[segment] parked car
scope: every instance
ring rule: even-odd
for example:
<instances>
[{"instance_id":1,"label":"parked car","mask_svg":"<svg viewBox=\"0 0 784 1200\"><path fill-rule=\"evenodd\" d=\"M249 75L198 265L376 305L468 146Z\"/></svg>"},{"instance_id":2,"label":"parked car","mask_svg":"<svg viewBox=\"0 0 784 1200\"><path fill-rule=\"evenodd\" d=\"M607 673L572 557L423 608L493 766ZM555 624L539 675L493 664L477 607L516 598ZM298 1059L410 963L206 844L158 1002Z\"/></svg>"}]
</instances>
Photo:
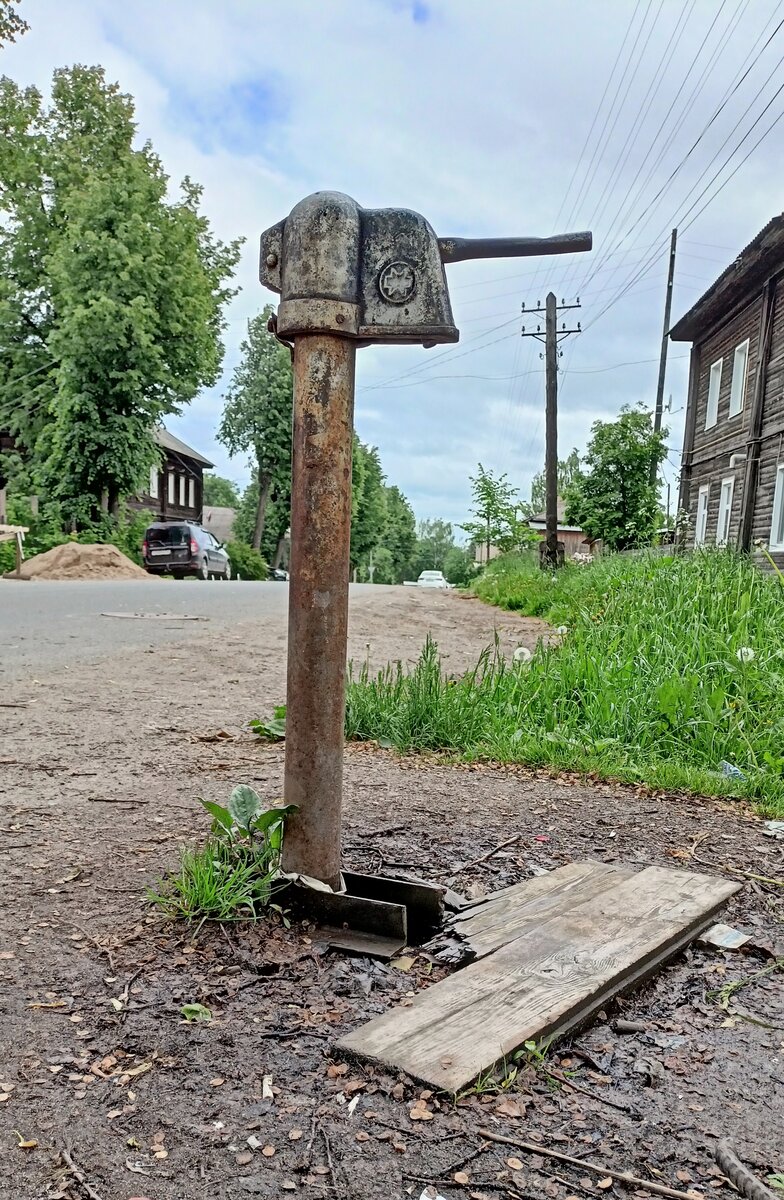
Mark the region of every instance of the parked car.
<instances>
[{"instance_id":1,"label":"parked car","mask_svg":"<svg viewBox=\"0 0 784 1200\"><path fill-rule=\"evenodd\" d=\"M433 570L424 570L419 576L417 582L417 586L424 588L447 588L451 587L441 571Z\"/></svg>"},{"instance_id":2,"label":"parked car","mask_svg":"<svg viewBox=\"0 0 784 1200\"><path fill-rule=\"evenodd\" d=\"M195 575L204 580L217 577L227 580L231 579L231 566L228 553L212 534L193 522L176 521L170 522L154 522L146 531L142 547L142 556L145 569L152 574L170 574L177 578L182 578L187 575Z\"/></svg>"},{"instance_id":3,"label":"parked car","mask_svg":"<svg viewBox=\"0 0 784 1200\"><path fill-rule=\"evenodd\" d=\"M276 568L270 567L268 573L268 579L272 581L279 581L288 582L289 578L289 572L282 568Z\"/></svg>"}]
</instances>

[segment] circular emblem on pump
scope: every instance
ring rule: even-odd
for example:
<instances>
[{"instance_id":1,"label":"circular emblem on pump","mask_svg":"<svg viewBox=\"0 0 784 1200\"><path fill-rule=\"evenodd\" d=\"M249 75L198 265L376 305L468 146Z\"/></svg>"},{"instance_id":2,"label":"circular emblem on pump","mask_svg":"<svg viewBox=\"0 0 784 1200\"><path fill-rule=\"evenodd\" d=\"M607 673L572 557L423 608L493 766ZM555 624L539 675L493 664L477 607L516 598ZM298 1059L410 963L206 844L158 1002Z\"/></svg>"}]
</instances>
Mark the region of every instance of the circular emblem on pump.
<instances>
[{"instance_id":1,"label":"circular emblem on pump","mask_svg":"<svg viewBox=\"0 0 784 1200\"><path fill-rule=\"evenodd\" d=\"M378 283L379 291L383 299L394 304L403 304L410 300L415 291L416 283L416 275L411 265L403 261L394 261L383 268L379 276Z\"/></svg>"}]
</instances>

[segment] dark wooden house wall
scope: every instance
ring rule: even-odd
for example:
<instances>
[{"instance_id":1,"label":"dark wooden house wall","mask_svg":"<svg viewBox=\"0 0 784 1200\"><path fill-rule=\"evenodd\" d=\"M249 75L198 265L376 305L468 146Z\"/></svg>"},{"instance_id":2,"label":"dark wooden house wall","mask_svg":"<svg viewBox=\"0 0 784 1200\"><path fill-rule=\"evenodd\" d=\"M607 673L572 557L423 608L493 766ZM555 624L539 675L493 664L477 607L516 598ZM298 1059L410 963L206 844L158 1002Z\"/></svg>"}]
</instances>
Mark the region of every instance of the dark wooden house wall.
<instances>
[{"instance_id":1,"label":"dark wooden house wall","mask_svg":"<svg viewBox=\"0 0 784 1200\"><path fill-rule=\"evenodd\" d=\"M746 460L730 466L732 454L749 455L752 407L760 354L760 329L763 318L763 291L758 286L713 328L694 343L689 404L695 410L688 413L680 503L688 510L690 519L687 545L694 546L699 490L704 484L710 484L706 546L716 542L722 480L735 477L729 537L730 546L738 543L746 480ZM752 507L752 539L770 540L777 466L784 461L784 282L778 280L775 289L770 349L764 381L759 467ZM743 412L731 419L729 409L735 347L749 338L749 356ZM723 361L717 424L705 430L711 365L721 357ZM773 557L784 564L784 552Z\"/></svg>"},{"instance_id":2,"label":"dark wooden house wall","mask_svg":"<svg viewBox=\"0 0 784 1200\"><path fill-rule=\"evenodd\" d=\"M186 520L201 522L203 503L203 468L201 464L181 456L175 457L167 453L158 472L158 494L153 496L148 490L131 503L138 510L152 511L158 520ZM185 478L185 504L181 504L180 480ZM170 500L169 481L170 476L174 476L174 501ZM193 481L193 505L190 501L189 481Z\"/></svg>"}]
</instances>

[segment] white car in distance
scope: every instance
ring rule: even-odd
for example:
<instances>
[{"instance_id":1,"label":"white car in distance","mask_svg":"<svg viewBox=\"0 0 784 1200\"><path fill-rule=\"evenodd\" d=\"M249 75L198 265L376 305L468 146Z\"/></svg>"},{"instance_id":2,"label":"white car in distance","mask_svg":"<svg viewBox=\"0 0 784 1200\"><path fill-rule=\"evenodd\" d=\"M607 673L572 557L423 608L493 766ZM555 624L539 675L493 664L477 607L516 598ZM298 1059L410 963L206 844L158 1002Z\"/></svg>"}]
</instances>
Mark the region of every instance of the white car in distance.
<instances>
[{"instance_id":1,"label":"white car in distance","mask_svg":"<svg viewBox=\"0 0 784 1200\"><path fill-rule=\"evenodd\" d=\"M417 581L404 581L406 586L414 586L422 588L432 588L447 589L452 587L441 571L433 570L424 570L420 575Z\"/></svg>"}]
</instances>

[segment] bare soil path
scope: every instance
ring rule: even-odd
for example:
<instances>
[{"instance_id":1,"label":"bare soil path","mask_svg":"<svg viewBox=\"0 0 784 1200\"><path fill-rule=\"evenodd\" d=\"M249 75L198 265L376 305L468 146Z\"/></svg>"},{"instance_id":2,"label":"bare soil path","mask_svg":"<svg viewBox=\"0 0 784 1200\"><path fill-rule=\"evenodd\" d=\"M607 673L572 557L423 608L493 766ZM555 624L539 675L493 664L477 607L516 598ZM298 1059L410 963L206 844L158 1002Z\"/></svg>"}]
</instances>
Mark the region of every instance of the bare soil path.
<instances>
[{"instance_id":1,"label":"bare soil path","mask_svg":"<svg viewBox=\"0 0 784 1200\"><path fill-rule=\"evenodd\" d=\"M195 797L223 800L236 782L249 782L272 801L281 794L282 751L254 742L245 723L283 700L285 628L281 605L253 620L227 598L224 618L217 600L210 621L172 625L92 658L59 652L50 670L14 671L0 707L0 825L5 849L0 944L0 1196L18 1199L209 1200L298 1195L355 1200L417 1196L431 1179L446 1197L621 1195L624 1187L540 1157L481 1142L478 1131L486 1127L708 1196L732 1192L710 1160L716 1137L730 1136L757 1171L784 1170L780 1134L784 1097L784 977L771 969L721 1002L712 992L771 967L770 949L782 953L784 889L740 874L784 878L784 844L763 837L761 822L740 807L490 767L427 763L360 746L347 748L344 850L347 865L371 870L405 869L464 890L493 890L543 868L586 857L644 865L653 862L728 873L747 882L726 917L753 934L760 948L740 957L695 947L550 1062L554 1071L574 1071L565 1086L523 1062L513 1091L452 1099L433 1096L414 1109L420 1088L330 1057L332 1038L440 977L421 956L409 970L324 953L307 929L273 922L191 932L163 921L143 904L144 889L175 864L179 844L206 831ZM505 652L546 635L545 626L445 594L378 588L352 595L350 654L357 661L415 660L427 631L433 632L454 672L469 667L497 632ZM187 1024L179 1011L188 1002L209 1006L211 1022ZM619 1014L645 1026L640 1033L616 1033L612 1023ZM476 866L468 865L515 834L519 840Z\"/></svg>"}]
</instances>

